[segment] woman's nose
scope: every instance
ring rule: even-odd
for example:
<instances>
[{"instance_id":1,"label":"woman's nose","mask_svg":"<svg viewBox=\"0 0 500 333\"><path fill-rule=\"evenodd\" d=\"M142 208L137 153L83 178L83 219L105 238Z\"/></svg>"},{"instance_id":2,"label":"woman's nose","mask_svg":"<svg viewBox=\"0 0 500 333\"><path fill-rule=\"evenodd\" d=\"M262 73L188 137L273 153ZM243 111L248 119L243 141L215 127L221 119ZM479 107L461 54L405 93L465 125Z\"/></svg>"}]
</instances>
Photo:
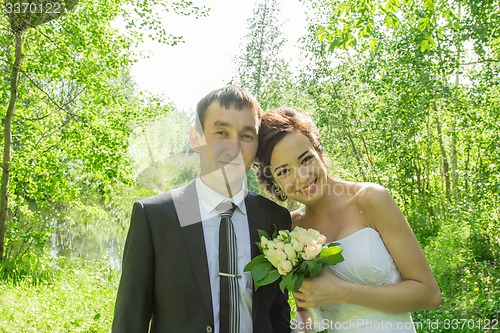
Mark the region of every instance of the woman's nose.
<instances>
[{"instance_id":1,"label":"woman's nose","mask_svg":"<svg viewBox=\"0 0 500 333\"><path fill-rule=\"evenodd\" d=\"M299 181L300 182L304 182L308 180L309 176L309 170L307 166L299 166L297 169L297 178Z\"/></svg>"}]
</instances>

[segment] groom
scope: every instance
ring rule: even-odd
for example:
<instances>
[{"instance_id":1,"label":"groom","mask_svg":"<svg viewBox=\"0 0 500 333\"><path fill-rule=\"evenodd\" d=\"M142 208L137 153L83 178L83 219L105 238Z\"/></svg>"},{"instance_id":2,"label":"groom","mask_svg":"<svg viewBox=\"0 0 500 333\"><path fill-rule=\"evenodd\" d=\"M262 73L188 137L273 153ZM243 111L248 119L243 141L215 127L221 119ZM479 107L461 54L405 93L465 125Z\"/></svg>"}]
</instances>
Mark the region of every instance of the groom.
<instances>
[{"instance_id":1,"label":"groom","mask_svg":"<svg viewBox=\"0 0 500 333\"><path fill-rule=\"evenodd\" d=\"M226 87L211 92L197 104L197 123L189 135L190 144L200 155L200 175L186 186L152 197L135 202L124 252L122 274L116 301L112 333L172 332L259 333L290 332L290 310L287 300L287 295L282 293L276 283L254 290L250 273L243 271L243 267L260 252L255 244L258 240L257 228L271 233L276 229L290 229L290 215L286 209L246 189L245 176L255 157L258 144L257 138L261 111L258 102L248 91L235 87ZM235 274L225 274L219 264L219 247L225 236L219 237L219 226L224 218L217 209L220 203L231 200L233 209L230 218L234 232L237 262ZM239 301L232 303L227 299L223 279L234 281L233 294ZM233 328L229 329L223 304L234 304Z\"/></svg>"}]
</instances>

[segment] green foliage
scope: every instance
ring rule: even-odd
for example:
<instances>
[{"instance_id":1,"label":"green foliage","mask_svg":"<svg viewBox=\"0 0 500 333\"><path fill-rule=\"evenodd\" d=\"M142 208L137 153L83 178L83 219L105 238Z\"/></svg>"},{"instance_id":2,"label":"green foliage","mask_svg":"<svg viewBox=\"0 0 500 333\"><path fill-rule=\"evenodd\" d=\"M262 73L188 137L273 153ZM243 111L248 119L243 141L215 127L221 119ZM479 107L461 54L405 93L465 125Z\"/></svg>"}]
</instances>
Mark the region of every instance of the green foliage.
<instances>
[{"instance_id":1,"label":"green foliage","mask_svg":"<svg viewBox=\"0 0 500 333\"><path fill-rule=\"evenodd\" d=\"M315 21L312 25L315 37L328 46L329 52L338 49L347 49L360 46L375 52L380 42L403 27L408 27L413 32L411 49L424 53L438 49L446 39L457 40L474 40L477 50L484 50L485 45L493 46L499 35L500 11L490 0L468 1L444 1L424 0L416 1L410 0L406 1L392 0L388 1L372 0L303 0L314 12Z\"/></svg>"},{"instance_id":2,"label":"green foliage","mask_svg":"<svg viewBox=\"0 0 500 333\"><path fill-rule=\"evenodd\" d=\"M0 280L11 284L28 283L33 285L37 285L52 281L54 276L55 271L52 270L52 263L50 258L45 255L37 256L30 252L20 260L11 259L0 263Z\"/></svg>"},{"instance_id":3,"label":"green foliage","mask_svg":"<svg viewBox=\"0 0 500 333\"><path fill-rule=\"evenodd\" d=\"M86 262L66 261L61 259L57 264L58 269L52 272L52 278L40 280L36 283L30 278L22 278L15 281L0 281L0 332L12 332L13 328L19 332L109 332L113 316L114 303L119 275L110 270L106 263L98 262Z\"/></svg>"},{"instance_id":4,"label":"green foliage","mask_svg":"<svg viewBox=\"0 0 500 333\"><path fill-rule=\"evenodd\" d=\"M9 208L6 226L5 252L0 253L1 259L18 259L30 251L44 253L49 235L64 234L66 226L86 224L74 223L80 218L91 220L96 205L107 205L113 190L123 184L131 184L134 180L129 157L129 139L133 130L143 122L148 122L171 110L173 106L160 97L137 94L128 72L137 55L132 52L134 45L144 39L144 27L152 28L151 38L164 43L177 44L181 39L167 34L160 20L161 14L172 10L175 14L202 16L207 15L207 9L191 2L133 1L80 1L75 8L54 20L32 18L44 23L25 31L23 37L23 55L17 105L12 124L13 139L10 165ZM2 29L0 33L0 56L3 76L11 72L14 59L14 37L7 23L12 13L1 11L0 18ZM8 105L10 76L1 84L0 105ZM129 27L126 32L118 30L115 26L122 23ZM101 212L92 218L99 219L107 213ZM75 213L82 213L78 218Z\"/></svg>"},{"instance_id":5,"label":"green foliage","mask_svg":"<svg viewBox=\"0 0 500 333\"><path fill-rule=\"evenodd\" d=\"M171 12L177 15L186 16L192 15L197 18L207 16L211 8L202 5L198 5L192 1L173 1L151 0L147 1L135 0L128 0L121 2L116 2L117 9L121 14L128 34L138 43L143 41L144 39L149 38L154 41L171 45L175 45L184 42L183 37L171 34L165 24L165 19L164 14Z\"/></svg>"},{"instance_id":6,"label":"green foliage","mask_svg":"<svg viewBox=\"0 0 500 333\"><path fill-rule=\"evenodd\" d=\"M128 154L128 138L134 125L133 121L139 112L143 111L142 117L155 117L157 113L147 109L149 106L142 106L139 99L128 98L129 105L120 107L120 111L114 107L104 107L94 106L95 113L75 111L81 119L64 120L65 114L52 113L41 122L21 119L14 126L18 133L22 133L14 143L13 161L11 167L12 177L10 190L12 219L7 230L6 257L23 255L28 248L37 251L44 251L47 240L52 233L63 234L68 227L73 226L72 232L87 225L88 220L93 227L92 222L105 220L106 212L93 210L97 206L107 206L113 191L120 184L130 184L134 180L130 176L132 172ZM26 113L36 109L36 104L27 108L18 110Z\"/></svg>"},{"instance_id":7,"label":"green foliage","mask_svg":"<svg viewBox=\"0 0 500 333\"><path fill-rule=\"evenodd\" d=\"M500 249L500 237L498 229L498 209L494 210L490 208L487 199L482 202L464 201L450 209L450 215L442 221L440 230L435 237L425 249L429 262L441 288L443 296L443 304L438 310L419 312L414 315L414 320L419 322L426 323L438 320L442 323L446 320L450 321L464 319L476 322L476 325L465 326L460 332L478 332L477 323L497 319L500 312L498 301L500 297L500 272L497 262ZM443 332L442 324L438 327L430 332ZM455 331L451 327L448 332Z\"/></svg>"}]
</instances>

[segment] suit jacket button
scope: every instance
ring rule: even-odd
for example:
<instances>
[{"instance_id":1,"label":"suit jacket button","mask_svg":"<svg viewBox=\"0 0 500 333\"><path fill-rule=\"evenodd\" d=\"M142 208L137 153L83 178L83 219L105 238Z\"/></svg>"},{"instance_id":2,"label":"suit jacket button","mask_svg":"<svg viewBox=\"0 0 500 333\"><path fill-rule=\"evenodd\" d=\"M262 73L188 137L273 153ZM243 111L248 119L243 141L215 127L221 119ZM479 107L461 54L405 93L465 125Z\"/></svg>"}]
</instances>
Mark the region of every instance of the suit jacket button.
<instances>
[{"instance_id":1,"label":"suit jacket button","mask_svg":"<svg viewBox=\"0 0 500 333\"><path fill-rule=\"evenodd\" d=\"M212 333L213 331L213 330L212 326L208 325L206 327L206 332L208 333Z\"/></svg>"}]
</instances>

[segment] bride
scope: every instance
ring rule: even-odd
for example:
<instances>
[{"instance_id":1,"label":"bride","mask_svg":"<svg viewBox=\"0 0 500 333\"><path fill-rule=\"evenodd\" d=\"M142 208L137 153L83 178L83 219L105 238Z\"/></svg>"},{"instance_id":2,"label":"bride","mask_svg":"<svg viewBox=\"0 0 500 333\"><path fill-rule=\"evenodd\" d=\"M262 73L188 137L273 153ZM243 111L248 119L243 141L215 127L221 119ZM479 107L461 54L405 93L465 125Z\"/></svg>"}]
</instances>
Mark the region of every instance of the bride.
<instances>
[{"instance_id":1,"label":"bride","mask_svg":"<svg viewBox=\"0 0 500 333\"><path fill-rule=\"evenodd\" d=\"M424 254L404 216L388 191L382 186L371 183L355 183L329 177L323 161L321 143L310 117L288 106L263 113L259 135L259 149L257 154L258 176L268 191L281 201L290 198L303 204L302 208L292 213L293 225L305 228L313 228L324 234L329 242L338 242L343 249L344 262L323 270L317 278L305 280L301 288L293 294L299 311L293 328L307 328L306 321L300 322L300 317L307 318L307 308L320 308L328 332L416 332L411 317L411 311L435 309L441 304L441 293Z\"/></svg>"}]
</instances>

